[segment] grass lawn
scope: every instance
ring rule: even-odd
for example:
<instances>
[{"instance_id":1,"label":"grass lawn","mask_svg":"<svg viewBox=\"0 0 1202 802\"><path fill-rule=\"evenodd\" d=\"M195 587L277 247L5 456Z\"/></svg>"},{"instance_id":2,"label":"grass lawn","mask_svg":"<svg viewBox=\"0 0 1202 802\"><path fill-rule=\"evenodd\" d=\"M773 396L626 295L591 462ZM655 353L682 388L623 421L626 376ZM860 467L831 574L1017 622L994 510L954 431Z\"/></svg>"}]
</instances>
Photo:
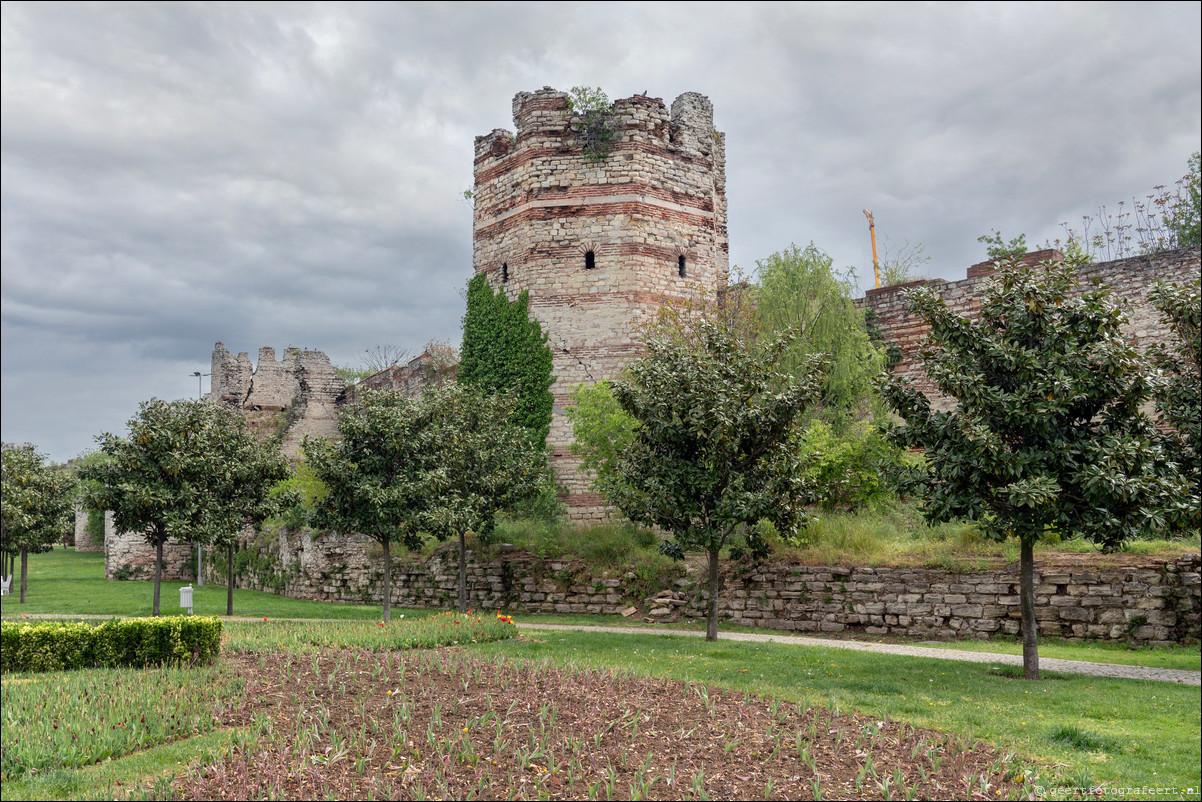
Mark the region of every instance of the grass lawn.
<instances>
[{"instance_id":1,"label":"grass lawn","mask_svg":"<svg viewBox=\"0 0 1202 802\"><path fill-rule=\"evenodd\" d=\"M1116 787L1162 787L1174 790L1161 795L1116 795L1120 798L1198 799L1202 729L1202 689L1195 686L1057 674L1037 683L1014 678L988 665L770 644L705 641L648 634L630 635L584 632L543 631L520 639L472 647L487 654L605 668L629 669L641 674L711 685L898 720L946 732L964 734L1039 762L1061 766L1073 785L1090 786L1090 780Z\"/></svg>"},{"instance_id":2,"label":"grass lawn","mask_svg":"<svg viewBox=\"0 0 1202 802\"><path fill-rule=\"evenodd\" d=\"M27 600L24 605L19 603L19 572L14 578L14 594L3 598L2 616L11 617L23 614L51 613L69 615L143 616L152 614L153 581L105 581L104 576L104 555L100 553L76 553L73 548L57 547L49 553L28 555L29 574ZM234 615L243 617L359 619L363 620L380 619L382 607L292 599L254 590L234 589ZM192 584L194 613L200 615L225 615L227 590L224 585L197 586L191 582L161 582L161 611L165 614L179 613L179 588ZM405 611L394 610L394 615Z\"/></svg>"}]
</instances>

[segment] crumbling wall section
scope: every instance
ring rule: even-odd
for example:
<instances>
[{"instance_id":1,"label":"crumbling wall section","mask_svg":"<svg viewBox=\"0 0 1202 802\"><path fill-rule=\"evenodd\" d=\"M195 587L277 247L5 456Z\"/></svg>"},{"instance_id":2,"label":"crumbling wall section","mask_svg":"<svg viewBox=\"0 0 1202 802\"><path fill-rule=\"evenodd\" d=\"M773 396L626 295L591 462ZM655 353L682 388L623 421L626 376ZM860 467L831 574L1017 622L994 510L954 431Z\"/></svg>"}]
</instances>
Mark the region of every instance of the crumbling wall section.
<instances>
[{"instance_id":1,"label":"crumbling wall section","mask_svg":"<svg viewBox=\"0 0 1202 802\"><path fill-rule=\"evenodd\" d=\"M346 390L325 352L286 347L282 360L277 361L274 348L266 346L259 349L257 365L252 366L248 354L244 351L234 358L221 342L217 342L213 350L209 400L228 405L242 412L252 427L266 435L280 435L282 453L293 459L300 457L300 445L305 436L330 437L337 435L337 409L346 401Z\"/></svg>"},{"instance_id":2,"label":"crumbling wall section","mask_svg":"<svg viewBox=\"0 0 1202 802\"><path fill-rule=\"evenodd\" d=\"M705 96L690 92L675 99L670 111L661 99L641 95L614 101L612 119L614 134L607 154L592 157L582 149L579 134L584 118L572 115L567 94L546 86L537 92L519 92L512 103L516 134L499 128L475 140L474 227L474 269L511 298L529 290L531 315L544 327L554 356L553 417L548 440L558 483L566 488L569 513L576 520L604 519L609 512L568 450L573 438L564 411L574 387L614 377L628 360L641 352L640 325L667 301L713 292L728 268L724 135L714 129L712 104Z\"/></svg>"}]
</instances>

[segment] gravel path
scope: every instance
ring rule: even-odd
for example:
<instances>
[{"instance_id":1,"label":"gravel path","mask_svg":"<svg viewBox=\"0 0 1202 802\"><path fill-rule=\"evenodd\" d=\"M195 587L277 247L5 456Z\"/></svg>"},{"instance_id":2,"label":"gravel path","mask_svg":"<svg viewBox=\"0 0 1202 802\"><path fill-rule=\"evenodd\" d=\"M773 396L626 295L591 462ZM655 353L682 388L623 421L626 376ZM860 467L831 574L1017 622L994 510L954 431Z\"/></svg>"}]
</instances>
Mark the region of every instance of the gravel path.
<instances>
[{"instance_id":1,"label":"gravel path","mask_svg":"<svg viewBox=\"0 0 1202 802\"><path fill-rule=\"evenodd\" d=\"M969 651L914 645L890 644L784 635L722 632L718 637L723 640L758 642L772 642L802 646L843 649L968 662L1022 666L1022 655L1014 655ZM1198 686L1202 684L1202 672L1194 671L1067 660L1040 657L1040 670L1107 677L1171 682ZM703 637L704 633L694 631L600 626L536 624L517 624L522 629L596 631L623 634L650 634L689 637Z\"/></svg>"}]
</instances>

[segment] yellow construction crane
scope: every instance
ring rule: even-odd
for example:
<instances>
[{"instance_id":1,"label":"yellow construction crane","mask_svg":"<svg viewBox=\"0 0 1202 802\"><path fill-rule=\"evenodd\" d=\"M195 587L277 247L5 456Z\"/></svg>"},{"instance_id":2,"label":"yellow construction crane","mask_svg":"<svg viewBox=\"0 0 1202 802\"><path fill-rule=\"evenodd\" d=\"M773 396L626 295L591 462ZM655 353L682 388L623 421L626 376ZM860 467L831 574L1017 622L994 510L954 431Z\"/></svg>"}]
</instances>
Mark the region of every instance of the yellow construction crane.
<instances>
[{"instance_id":1,"label":"yellow construction crane","mask_svg":"<svg viewBox=\"0 0 1202 802\"><path fill-rule=\"evenodd\" d=\"M878 262L877 247L875 237L875 228L873 214L866 209L862 209L863 213L867 219L869 227L872 246L874 271L875 277L875 287L879 288L881 286L880 281L879 260Z\"/></svg>"}]
</instances>

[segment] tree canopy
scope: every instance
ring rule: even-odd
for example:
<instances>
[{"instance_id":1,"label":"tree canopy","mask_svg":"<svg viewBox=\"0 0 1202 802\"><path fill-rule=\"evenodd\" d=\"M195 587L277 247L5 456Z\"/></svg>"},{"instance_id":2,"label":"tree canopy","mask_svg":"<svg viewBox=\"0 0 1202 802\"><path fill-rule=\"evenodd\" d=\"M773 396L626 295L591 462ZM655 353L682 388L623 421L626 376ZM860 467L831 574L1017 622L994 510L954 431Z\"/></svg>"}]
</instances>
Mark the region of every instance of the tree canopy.
<instances>
[{"instance_id":1,"label":"tree canopy","mask_svg":"<svg viewBox=\"0 0 1202 802\"><path fill-rule=\"evenodd\" d=\"M673 535L665 550L679 557L688 549L703 549L709 557L710 592L707 639L717 637L718 559L723 548L730 548L733 557L765 555L768 547L754 524L768 519L786 539L794 537L805 522L804 505L813 499L814 489L805 477L797 446L802 412L816 398L824 360L811 356L801 379L782 372L780 362L791 341L785 336L762 346L736 338L725 328L704 319L697 321L697 341L668 338L651 338L646 355L629 366L626 375L613 383L614 397L625 412L638 422L631 440L617 456L614 472L599 475L598 488L632 521L658 527Z\"/></svg>"},{"instance_id":2,"label":"tree canopy","mask_svg":"<svg viewBox=\"0 0 1202 802\"><path fill-rule=\"evenodd\" d=\"M428 537L459 536L461 552L460 603L466 592L463 575L463 535L469 530L486 539L497 511L538 492L546 479L544 448L531 440L527 432L509 422L514 403L469 386L452 385L430 389L417 401L392 392L365 392L361 404L343 411L339 425L340 439L335 442L306 440L303 447L312 471L327 489L318 503L315 519L319 526L367 535L382 545L384 553L384 619L389 620L391 600L391 543L403 543L407 548L419 549Z\"/></svg>"},{"instance_id":3,"label":"tree canopy","mask_svg":"<svg viewBox=\"0 0 1202 802\"><path fill-rule=\"evenodd\" d=\"M44 457L30 444L7 446L0 450L0 489L0 545L6 554L19 554L21 560L20 603L25 603L27 592L27 558L29 553L39 553L47 551L70 530L76 490L73 478L68 471L57 469L47 464Z\"/></svg>"},{"instance_id":4,"label":"tree canopy","mask_svg":"<svg viewBox=\"0 0 1202 802\"><path fill-rule=\"evenodd\" d=\"M230 496L243 468L234 462L244 457L247 434L242 418L226 406L196 400L150 401L140 404L138 413L129 421L127 437L104 433L96 438L104 458L78 466L78 473L85 486L86 504L94 509L112 510L115 530L123 532L141 532L156 551L152 614L159 615L163 547L169 538L207 543L228 535L243 508L240 499Z\"/></svg>"},{"instance_id":5,"label":"tree canopy","mask_svg":"<svg viewBox=\"0 0 1202 802\"><path fill-rule=\"evenodd\" d=\"M1165 440L1140 408L1154 388L1151 376L1119 329L1125 317L1102 288L1075 295L1075 269L1049 262L1036 267L1003 266L988 286L977 322L954 315L938 295L924 288L909 292L910 310L932 326L929 340L919 353L927 374L941 393L957 401L955 409L935 412L928 398L897 377L883 378L884 396L904 421L888 428L888 435L899 447L925 450L925 461L912 478L912 487L923 495L928 520L972 519L985 536L998 541L1014 535L1021 541L1020 576L1025 675L1039 677L1033 582L1033 546L1047 530L1079 534L1106 548L1116 548L1135 535L1184 521L1183 480L1166 453Z\"/></svg>"}]
</instances>

